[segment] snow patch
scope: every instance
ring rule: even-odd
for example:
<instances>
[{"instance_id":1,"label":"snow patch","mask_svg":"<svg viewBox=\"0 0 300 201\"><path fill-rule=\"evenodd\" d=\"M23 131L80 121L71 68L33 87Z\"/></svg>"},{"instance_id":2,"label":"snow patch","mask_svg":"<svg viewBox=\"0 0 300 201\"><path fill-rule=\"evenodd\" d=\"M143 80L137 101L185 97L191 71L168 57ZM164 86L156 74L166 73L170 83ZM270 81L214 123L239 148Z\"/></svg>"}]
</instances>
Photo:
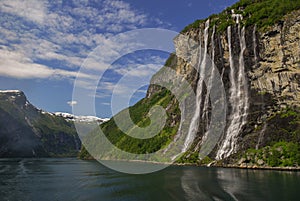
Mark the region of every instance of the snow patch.
<instances>
[{"instance_id":1,"label":"snow patch","mask_svg":"<svg viewBox=\"0 0 300 201\"><path fill-rule=\"evenodd\" d=\"M21 93L21 91L19 90L0 90L0 93Z\"/></svg>"},{"instance_id":2,"label":"snow patch","mask_svg":"<svg viewBox=\"0 0 300 201\"><path fill-rule=\"evenodd\" d=\"M96 122L101 123L105 122L109 120L109 118L101 118L94 116L77 116L69 113L61 112L54 112L56 113L52 113L56 116L62 117L66 119L68 121L85 122Z\"/></svg>"}]
</instances>

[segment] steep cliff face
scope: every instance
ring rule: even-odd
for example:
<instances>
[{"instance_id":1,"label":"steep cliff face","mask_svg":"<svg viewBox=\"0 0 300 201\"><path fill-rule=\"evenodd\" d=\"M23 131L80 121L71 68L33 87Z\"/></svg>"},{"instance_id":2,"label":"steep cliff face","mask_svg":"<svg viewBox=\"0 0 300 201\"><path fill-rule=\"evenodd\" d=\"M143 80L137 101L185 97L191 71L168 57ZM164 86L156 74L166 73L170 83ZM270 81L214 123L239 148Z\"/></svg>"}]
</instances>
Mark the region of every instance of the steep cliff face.
<instances>
[{"instance_id":1,"label":"steep cliff face","mask_svg":"<svg viewBox=\"0 0 300 201\"><path fill-rule=\"evenodd\" d=\"M221 160L225 163L235 163L237 158L241 157L242 153L251 148L258 149L266 146L270 146L279 141L299 143L299 134L300 127L298 114L300 102L300 65L299 60L300 52L300 9L285 16L277 23L264 31L258 30L255 25L244 27L242 21L242 15L232 15L233 18L241 17L235 24L228 26L226 31L216 32L217 27L209 24L212 19L199 23L199 27L189 29L182 33L193 41L197 41L203 52L209 55L222 78L225 90L228 109L224 133L217 144L209 155L211 159ZM198 100L200 114L212 109L211 105L206 102L211 86L206 82L199 86L199 77L190 66L197 65L193 60L196 54L195 45L188 44L190 40L183 36L179 36L175 41L177 49L176 53L179 58L173 58L169 65L189 80L195 88L196 93L198 87L202 87L202 99ZM196 146L202 143L206 130L200 123L194 144L182 160L195 162L195 160L188 160L192 153L199 152L201 146ZM208 118L199 117L198 122L207 122ZM205 65L200 66L200 70L205 71ZM150 87L150 94L155 93ZM212 72L209 76L216 76ZM241 14L244 9L240 9Z\"/></svg>"},{"instance_id":2,"label":"steep cliff face","mask_svg":"<svg viewBox=\"0 0 300 201\"><path fill-rule=\"evenodd\" d=\"M259 0L255 1L243 0L218 15L213 15L205 20L199 20L188 26L174 40L176 48L176 54L171 54L165 65L184 77L192 87L195 94L195 100L194 105L187 101L179 103L170 91L154 84L157 77L163 77L163 70L159 71L153 78L145 98L135 105L129 108L134 123L141 127L147 127L149 123L148 112L157 103L166 109L168 118L164 129L151 140L139 140L129 137L118 128L113 119L101 126L103 131L113 144L122 150L132 153L152 153L159 150L166 150L161 153L162 157L167 151L170 145L178 143L180 138L184 135L183 145L178 148L180 157L176 162L183 163L214 164L221 165L233 164L241 166L296 166L300 165L300 71L300 13L298 1L289 1L289 5L282 1ZM223 102L224 108L217 106ZM271 4L278 7L270 9ZM113 157L113 153L108 158ZM181 129L185 126L186 130Z\"/></svg>"},{"instance_id":3,"label":"steep cliff face","mask_svg":"<svg viewBox=\"0 0 300 201\"><path fill-rule=\"evenodd\" d=\"M258 62L249 73L249 77L251 82L251 87L258 90L258 91L272 94L276 99L280 103L291 105L300 105L299 89L300 61L300 11L296 11L284 17L282 21L273 27L266 33L262 33L257 36L258 46L255 46L255 56Z\"/></svg>"},{"instance_id":4,"label":"steep cliff face","mask_svg":"<svg viewBox=\"0 0 300 201\"><path fill-rule=\"evenodd\" d=\"M77 135L76 130L71 122L66 121L63 117L58 117L50 113L44 112L36 108L31 104L30 104L22 91L14 90L9 90L7 91L0 91L0 157L37 157L60 156L76 156L81 145L81 143Z\"/></svg>"}]
</instances>

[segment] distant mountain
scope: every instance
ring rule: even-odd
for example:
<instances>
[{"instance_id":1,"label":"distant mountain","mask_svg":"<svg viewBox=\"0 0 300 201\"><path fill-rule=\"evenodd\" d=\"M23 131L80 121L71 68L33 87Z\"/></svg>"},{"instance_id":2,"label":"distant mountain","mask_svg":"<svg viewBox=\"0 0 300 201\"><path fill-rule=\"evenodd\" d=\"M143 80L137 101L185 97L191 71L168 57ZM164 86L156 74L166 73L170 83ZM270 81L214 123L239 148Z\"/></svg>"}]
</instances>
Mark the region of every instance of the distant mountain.
<instances>
[{"instance_id":1,"label":"distant mountain","mask_svg":"<svg viewBox=\"0 0 300 201\"><path fill-rule=\"evenodd\" d=\"M81 142L74 126L74 121L85 122L89 122L96 121L101 123L107 120L91 116L75 116L71 114L58 112L56 113L51 113L38 109L29 102L23 92L18 90L6 90L4 91L0 91L0 157L51 157L76 156L81 147Z\"/></svg>"}]
</instances>

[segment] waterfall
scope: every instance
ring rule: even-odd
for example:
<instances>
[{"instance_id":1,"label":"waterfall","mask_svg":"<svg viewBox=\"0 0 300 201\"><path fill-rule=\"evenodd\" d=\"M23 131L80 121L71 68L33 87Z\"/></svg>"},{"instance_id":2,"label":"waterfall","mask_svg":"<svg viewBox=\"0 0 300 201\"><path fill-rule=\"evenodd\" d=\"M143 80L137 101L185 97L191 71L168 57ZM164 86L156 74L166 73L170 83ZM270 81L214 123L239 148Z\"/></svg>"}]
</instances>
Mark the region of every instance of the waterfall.
<instances>
[{"instance_id":1,"label":"waterfall","mask_svg":"<svg viewBox=\"0 0 300 201\"><path fill-rule=\"evenodd\" d=\"M247 123L247 119L249 107L249 102L248 85L245 72L245 68L244 53L246 49L245 31L245 27L243 27L241 32L240 41L241 50L239 62L240 67L239 78L239 91L242 93L240 97L240 105L239 105L241 110L242 120L240 127L240 129Z\"/></svg>"},{"instance_id":2,"label":"waterfall","mask_svg":"<svg viewBox=\"0 0 300 201\"><path fill-rule=\"evenodd\" d=\"M198 143L196 148L198 149L200 145L202 145L205 141L207 137L210 123L209 118L209 105L210 95L212 87L212 82L215 75L215 68L216 68L214 64L215 56L215 44L214 40L215 32L215 27L214 25L211 40L212 53L211 56L211 67L212 65L211 71L208 75L209 77L207 85L207 91L206 95L203 109L202 120L206 120L206 132L203 136L201 141Z\"/></svg>"},{"instance_id":3,"label":"waterfall","mask_svg":"<svg viewBox=\"0 0 300 201\"><path fill-rule=\"evenodd\" d=\"M229 156L236 151L236 147L237 143L238 135L245 124L247 119L248 107L249 109L248 98L247 83L245 75L244 54L246 48L245 33L245 27L243 27L241 31L240 25L238 25L239 38L240 44L240 51L238 67L237 75L238 75L236 80L235 62L234 64L231 37L231 27L229 26L227 30L228 38L230 69L230 96L229 101L232 108L230 116L230 123L227 129L225 137L221 146L217 153L216 158L221 159Z\"/></svg>"},{"instance_id":4,"label":"waterfall","mask_svg":"<svg viewBox=\"0 0 300 201\"><path fill-rule=\"evenodd\" d=\"M215 65L214 67L215 53L215 44L214 40L215 32L215 25L213 28L213 31L211 39L212 52L211 56L212 64L211 72L209 74L209 80L207 84L207 91L204 104L203 111L202 119L204 119L206 117L207 122L206 129L208 129L209 125L208 117L209 111L208 109L209 105L210 93L212 86L213 83L212 82L214 75L215 71L214 73Z\"/></svg>"},{"instance_id":5,"label":"waterfall","mask_svg":"<svg viewBox=\"0 0 300 201\"><path fill-rule=\"evenodd\" d=\"M237 130L237 128L232 127L235 126L236 122L236 118L234 118L234 114L236 114L236 105L237 105L236 101L236 97L237 91L236 93L237 86L236 88L235 72L234 65L232 48L231 43L232 45L231 38L231 27L230 25L227 29L228 43L229 52L230 72L230 84L231 84L229 101L232 107L231 115L231 119L232 117L231 123L226 133L226 138L225 138L221 148L218 150L216 158L219 159L221 159L222 158L225 153L226 155L227 150L230 149L231 144L231 134L233 133L233 129Z\"/></svg>"},{"instance_id":6,"label":"waterfall","mask_svg":"<svg viewBox=\"0 0 300 201\"><path fill-rule=\"evenodd\" d=\"M257 49L256 33L256 29L257 29L255 24L253 31L253 45L254 55L255 63L254 67L256 67L258 60L257 56L257 52L256 47Z\"/></svg>"},{"instance_id":7,"label":"waterfall","mask_svg":"<svg viewBox=\"0 0 300 201\"><path fill-rule=\"evenodd\" d=\"M266 123L265 123L262 129L259 134L258 141L255 148L256 150L260 148L259 147L262 142L263 138L267 125Z\"/></svg>"},{"instance_id":8,"label":"waterfall","mask_svg":"<svg viewBox=\"0 0 300 201\"><path fill-rule=\"evenodd\" d=\"M238 26L238 33L240 50L239 55L234 55L232 37L232 26L227 27L230 71L229 76L230 83L229 96L229 104L231 107L231 111L228 118L228 126L224 133L225 133L224 138L216 154L216 159L221 159L227 157L236 152L237 148L238 135L239 135L244 125L246 124L249 107L248 98L248 89L245 68L244 53L246 49L245 31L245 27L241 28L240 23ZM197 144L196 149L200 147L207 137L209 125L209 105L210 95L212 88L212 77L216 75L214 63L215 57L215 28L214 26L210 42L209 39L209 20L206 20L204 32L203 34L200 28L199 39L200 47L199 45L197 66L199 75L196 88L196 106L194 115L192 117L191 122L188 128L188 132L182 149L182 153L187 151L189 147L195 138L199 127L199 122L206 122L206 132L203 136L201 141ZM206 84L207 93L203 93L204 83L204 78L205 74L209 78ZM211 45L211 60L207 58L209 41ZM207 70L207 65L213 65L211 69ZM238 62L234 60L234 56L238 56ZM204 48L201 47L203 37L204 41ZM256 42L255 38L252 42Z\"/></svg>"},{"instance_id":9,"label":"waterfall","mask_svg":"<svg viewBox=\"0 0 300 201\"><path fill-rule=\"evenodd\" d=\"M239 67L240 65L239 72L239 81L238 79L239 84L239 88L240 100L239 98L240 103L239 105L241 110L242 120L240 129L241 128L246 124L249 106L248 86L247 80L246 77L245 70L244 53L246 49L245 31L245 27L243 27L241 32L240 39L240 46L241 50L239 60Z\"/></svg>"},{"instance_id":10,"label":"waterfall","mask_svg":"<svg viewBox=\"0 0 300 201\"><path fill-rule=\"evenodd\" d=\"M202 55L202 48L200 44L199 48L198 63L198 70L200 74L199 77L197 84L196 95L196 108L195 113L191 121L186 139L184 143L184 148L183 146L182 152L186 152L190 145L193 141L195 137L198 130L199 125L199 121L201 110L201 106L203 93L203 87L205 71L205 68L207 64L207 57L206 57L208 50L208 44L209 24L209 20L207 20L205 25L204 38L204 52ZM199 35L199 41L201 45L201 33L201 31Z\"/></svg>"}]
</instances>

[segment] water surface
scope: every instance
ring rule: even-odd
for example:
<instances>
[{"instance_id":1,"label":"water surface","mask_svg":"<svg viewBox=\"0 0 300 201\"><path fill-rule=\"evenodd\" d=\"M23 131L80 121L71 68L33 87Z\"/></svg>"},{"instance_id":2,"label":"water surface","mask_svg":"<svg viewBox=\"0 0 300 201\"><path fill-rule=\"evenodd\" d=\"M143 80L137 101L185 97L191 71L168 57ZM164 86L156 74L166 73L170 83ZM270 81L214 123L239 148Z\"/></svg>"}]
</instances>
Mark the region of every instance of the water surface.
<instances>
[{"instance_id":1,"label":"water surface","mask_svg":"<svg viewBox=\"0 0 300 201\"><path fill-rule=\"evenodd\" d=\"M94 161L85 161L69 158L62 159L0 159L0 200L47 200L51 201L58 200L82 200L125 201L142 201L195 200L264 200L280 201L285 200L299 200L300 194L300 172L287 172L263 170L253 170L178 166L171 166L162 171L145 175L131 175L119 173L109 169Z\"/></svg>"}]
</instances>

